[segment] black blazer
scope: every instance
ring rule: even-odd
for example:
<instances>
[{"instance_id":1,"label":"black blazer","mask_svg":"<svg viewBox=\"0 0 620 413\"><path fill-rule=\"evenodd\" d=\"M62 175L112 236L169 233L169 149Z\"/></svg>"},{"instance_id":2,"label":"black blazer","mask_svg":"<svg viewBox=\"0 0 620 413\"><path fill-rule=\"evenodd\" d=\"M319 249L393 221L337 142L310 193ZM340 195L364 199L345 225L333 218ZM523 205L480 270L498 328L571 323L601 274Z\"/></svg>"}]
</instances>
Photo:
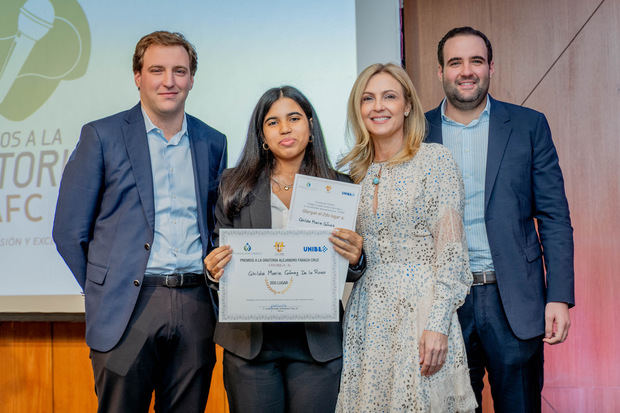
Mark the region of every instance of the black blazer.
<instances>
[{"instance_id":1,"label":"black blazer","mask_svg":"<svg viewBox=\"0 0 620 413\"><path fill-rule=\"evenodd\" d=\"M262 173L257 182L255 190L251 193L249 202L232 220L227 217L223 210L222 198L218 199L216 207L216 225L213 235L214 244L219 246L219 228L271 228L271 198L270 180L266 173ZM217 322L215 332L214 341L230 352L245 359L253 359L259 354L263 343L263 323L223 323ZM325 362L342 356L342 347L343 331L341 321L337 322L326 322L304 323L308 347L313 358L319 362ZM349 269L346 281L355 281L360 278L365 269L365 259L360 270ZM350 182L350 178L346 175L338 174L338 180ZM225 178L221 185L227 185Z\"/></svg>"}]
</instances>

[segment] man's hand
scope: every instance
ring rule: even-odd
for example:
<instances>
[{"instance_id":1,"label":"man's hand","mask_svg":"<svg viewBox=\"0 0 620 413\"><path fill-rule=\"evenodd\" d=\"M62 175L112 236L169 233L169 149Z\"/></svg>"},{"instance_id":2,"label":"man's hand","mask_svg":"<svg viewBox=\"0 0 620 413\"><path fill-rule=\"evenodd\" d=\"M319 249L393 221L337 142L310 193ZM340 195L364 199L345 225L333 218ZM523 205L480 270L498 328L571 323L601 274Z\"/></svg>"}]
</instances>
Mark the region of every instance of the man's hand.
<instances>
[{"instance_id":1,"label":"man's hand","mask_svg":"<svg viewBox=\"0 0 620 413\"><path fill-rule=\"evenodd\" d=\"M419 343L419 351L421 370L421 376L429 376L434 374L439 371L445 362L448 348L448 336L441 333L427 330L424 330Z\"/></svg>"},{"instance_id":2,"label":"man's hand","mask_svg":"<svg viewBox=\"0 0 620 413\"><path fill-rule=\"evenodd\" d=\"M545 313L545 336L542 340L551 345L561 343L566 340L570 326L570 319L568 306L566 303L558 302L550 302L546 304Z\"/></svg>"}]
</instances>

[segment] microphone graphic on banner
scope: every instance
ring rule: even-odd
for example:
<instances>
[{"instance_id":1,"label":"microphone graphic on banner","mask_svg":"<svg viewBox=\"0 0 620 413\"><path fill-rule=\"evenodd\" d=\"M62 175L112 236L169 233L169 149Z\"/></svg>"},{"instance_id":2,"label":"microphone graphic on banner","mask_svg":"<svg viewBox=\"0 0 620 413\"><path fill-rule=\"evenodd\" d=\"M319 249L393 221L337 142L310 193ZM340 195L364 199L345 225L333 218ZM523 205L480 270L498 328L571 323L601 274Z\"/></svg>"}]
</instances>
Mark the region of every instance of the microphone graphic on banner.
<instances>
[{"instance_id":1,"label":"microphone graphic on banner","mask_svg":"<svg viewBox=\"0 0 620 413\"><path fill-rule=\"evenodd\" d=\"M53 6L49 0L27 0L25 4L20 8L20 12L18 18L18 29L5 62L4 66L0 71L0 103L2 103L17 77L23 65L27 59L37 41L46 35L52 27L55 18L55 14Z\"/></svg>"}]
</instances>

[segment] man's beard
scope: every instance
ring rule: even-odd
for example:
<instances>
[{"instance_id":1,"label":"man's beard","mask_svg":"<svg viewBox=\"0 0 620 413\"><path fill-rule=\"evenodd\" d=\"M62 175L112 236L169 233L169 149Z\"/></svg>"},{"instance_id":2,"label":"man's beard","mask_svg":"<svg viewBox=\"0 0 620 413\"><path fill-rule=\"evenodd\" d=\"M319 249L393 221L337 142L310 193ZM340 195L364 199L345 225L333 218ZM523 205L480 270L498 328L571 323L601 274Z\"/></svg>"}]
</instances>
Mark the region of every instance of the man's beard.
<instances>
[{"instance_id":1,"label":"man's beard","mask_svg":"<svg viewBox=\"0 0 620 413\"><path fill-rule=\"evenodd\" d=\"M463 111L469 111L478 107L484 100L488 92L489 85L488 78L487 81L476 83L477 87L474 94L468 97L462 96L457 87L457 86L452 83L443 82L443 87L447 100L456 108Z\"/></svg>"}]
</instances>

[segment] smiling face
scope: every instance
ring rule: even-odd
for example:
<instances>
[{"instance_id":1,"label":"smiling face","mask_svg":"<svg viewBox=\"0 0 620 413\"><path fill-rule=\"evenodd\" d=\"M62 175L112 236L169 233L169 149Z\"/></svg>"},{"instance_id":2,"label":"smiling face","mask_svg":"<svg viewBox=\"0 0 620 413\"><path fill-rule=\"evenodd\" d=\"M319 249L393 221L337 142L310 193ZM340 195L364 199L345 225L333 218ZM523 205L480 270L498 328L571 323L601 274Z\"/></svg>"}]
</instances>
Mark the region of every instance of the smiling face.
<instances>
[{"instance_id":1,"label":"smiling face","mask_svg":"<svg viewBox=\"0 0 620 413\"><path fill-rule=\"evenodd\" d=\"M404 135L403 129L405 113L411 111L411 105L407 102L402 85L390 74L385 72L381 72L374 75L370 78L363 92L361 102L360 113L364 124L370 135L374 139L403 139Z\"/></svg>"},{"instance_id":2,"label":"smiling face","mask_svg":"<svg viewBox=\"0 0 620 413\"><path fill-rule=\"evenodd\" d=\"M458 111L474 111L481 108L485 104L491 76L494 72L494 63L487 61L487 48L482 38L474 35L458 35L447 40L443 48L444 66L438 68L438 75L442 83L449 107Z\"/></svg>"},{"instance_id":3,"label":"smiling face","mask_svg":"<svg viewBox=\"0 0 620 413\"><path fill-rule=\"evenodd\" d=\"M193 77L190 72L189 54L182 46L170 46L150 45L144 54L142 69L134 74L135 82L140 91L140 98L142 106L152 121L156 122L157 119L167 119L182 116L184 112L184 104L193 85Z\"/></svg>"},{"instance_id":4,"label":"smiling face","mask_svg":"<svg viewBox=\"0 0 620 413\"><path fill-rule=\"evenodd\" d=\"M281 97L272 104L263 121L263 133L264 141L275 158L277 162L291 162L301 164L309 141L310 133L310 121L305 114L302 108L293 99L286 97Z\"/></svg>"}]
</instances>

